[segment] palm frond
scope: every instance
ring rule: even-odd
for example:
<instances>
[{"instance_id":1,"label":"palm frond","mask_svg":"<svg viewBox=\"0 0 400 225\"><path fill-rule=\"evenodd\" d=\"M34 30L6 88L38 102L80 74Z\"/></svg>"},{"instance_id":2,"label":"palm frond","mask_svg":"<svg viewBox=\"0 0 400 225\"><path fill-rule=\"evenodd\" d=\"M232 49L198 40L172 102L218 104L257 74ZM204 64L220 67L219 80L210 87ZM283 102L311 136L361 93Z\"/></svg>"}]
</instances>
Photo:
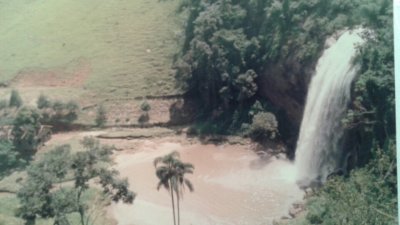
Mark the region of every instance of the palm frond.
<instances>
[{"instance_id":1,"label":"palm frond","mask_svg":"<svg viewBox=\"0 0 400 225\"><path fill-rule=\"evenodd\" d=\"M157 190L159 190L162 186L166 189L169 190L169 183L161 180L157 185Z\"/></svg>"},{"instance_id":2,"label":"palm frond","mask_svg":"<svg viewBox=\"0 0 400 225\"><path fill-rule=\"evenodd\" d=\"M161 167L157 167L156 171L156 175L160 180L162 179L166 179L164 178L168 177L168 175L170 171L167 167L163 166L159 166Z\"/></svg>"},{"instance_id":3,"label":"palm frond","mask_svg":"<svg viewBox=\"0 0 400 225\"><path fill-rule=\"evenodd\" d=\"M184 182L187 187L188 187L191 192L195 191L194 190L194 187L192 183L187 179L184 179Z\"/></svg>"},{"instance_id":4,"label":"palm frond","mask_svg":"<svg viewBox=\"0 0 400 225\"><path fill-rule=\"evenodd\" d=\"M154 167L157 167L157 164L161 162L162 162L163 158L164 157L158 157L154 159L153 163Z\"/></svg>"},{"instance_id":5,"label":"palm frond","mask_svg":"<svg viewBox=\"0 0 400 225\"><path fill-rule=\"evenodd\" d=\"M169 155L174 158L180 158L180 153L179 152L175 150L175 151L172 152L167 155Z\"/></svg>"}]
</instances>

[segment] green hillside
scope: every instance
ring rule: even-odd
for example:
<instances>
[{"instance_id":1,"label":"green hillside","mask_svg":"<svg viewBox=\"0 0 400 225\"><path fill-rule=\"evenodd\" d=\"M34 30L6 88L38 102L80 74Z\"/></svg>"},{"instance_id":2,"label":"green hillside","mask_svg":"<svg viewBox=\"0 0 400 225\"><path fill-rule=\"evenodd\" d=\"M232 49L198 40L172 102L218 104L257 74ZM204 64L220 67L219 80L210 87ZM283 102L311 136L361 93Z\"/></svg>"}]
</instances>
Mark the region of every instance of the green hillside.
<instances>
[{"instance_id":1,"label":"green hillside","mask_svg":"<svg viewBox=\"0 0 400 225\"><path fill-rule=\"evenodd\" d=\"M42 86L41 92L46 92L46 87L55 87L59 90L74 88L79 91L85 88L85 94L90 93L89 97L121 97L175 93L171 68L172 57L177 49L177 38L180 33L174 12L177 2L173 1L161 2L154 0L124 0L116 1L94 0L59 0L55 1L35 0L0 0L0 81L9 81L19 75L12 84L24 88Z\"/></svg>"}]
</instances>

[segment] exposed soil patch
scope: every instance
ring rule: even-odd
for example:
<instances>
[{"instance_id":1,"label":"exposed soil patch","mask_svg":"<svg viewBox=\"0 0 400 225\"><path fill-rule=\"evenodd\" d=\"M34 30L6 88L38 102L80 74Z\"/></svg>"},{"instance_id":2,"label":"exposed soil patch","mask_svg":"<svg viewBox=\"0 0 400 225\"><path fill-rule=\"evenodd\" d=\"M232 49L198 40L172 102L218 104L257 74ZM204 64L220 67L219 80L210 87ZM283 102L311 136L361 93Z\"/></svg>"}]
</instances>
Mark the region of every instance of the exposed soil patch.
<instances>
[{"instance_id":1,"label":"exposed soil patch","mask_svg":"<svg viewBox=\"0 0 400 225\"><path fill-rule=\"evenodd\" d=\"M35 68L27 69L20 71L13 81L15 82L17 87L73 87L71 88L83 87L86 80L90 75L92 71L91 65L89 61L82 58L78 58L63 66L58 67L49 69Z\"/></svg>"}]
</instances>

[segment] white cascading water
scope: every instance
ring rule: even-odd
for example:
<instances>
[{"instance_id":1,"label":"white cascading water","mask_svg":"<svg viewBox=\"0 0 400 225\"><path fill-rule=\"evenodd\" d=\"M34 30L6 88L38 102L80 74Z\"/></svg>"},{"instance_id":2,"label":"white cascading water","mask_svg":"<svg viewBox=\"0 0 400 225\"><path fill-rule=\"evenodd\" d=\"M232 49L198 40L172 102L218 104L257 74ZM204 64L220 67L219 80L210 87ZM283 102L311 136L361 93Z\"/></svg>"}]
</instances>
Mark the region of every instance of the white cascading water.
<instances>
[{"instance_id":1,"label":"white cascading water","mask_svg":"<svg viewBox=\"0 0 400 225\"><path fill-rule=\"evenodd\" d=\"M308 186L314 181L319 181L324 182L329 174L333 172L340 167L343 159L341 141L344 131L342 127L341 121L349 103L351 84L357 72L357 66L353 66L352 62L356 52L356 45L363 43L361 36L362 28L357 30L344 32L336 42L326 49L317 64L316 71L310 83L302 122L296 152L296 157L295 161L297 170L297 179L299 184Z\"/></svg>"}]
</instances>

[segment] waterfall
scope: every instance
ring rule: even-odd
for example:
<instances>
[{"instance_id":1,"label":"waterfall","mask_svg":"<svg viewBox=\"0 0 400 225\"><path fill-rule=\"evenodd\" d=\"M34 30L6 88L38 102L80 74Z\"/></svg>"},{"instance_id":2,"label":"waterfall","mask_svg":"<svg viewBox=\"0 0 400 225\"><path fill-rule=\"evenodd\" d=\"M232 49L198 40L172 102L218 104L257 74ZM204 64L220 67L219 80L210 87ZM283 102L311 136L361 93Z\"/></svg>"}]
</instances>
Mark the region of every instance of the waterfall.
<instances>
[{"instance_id":1,"label":"waterfall","mask_svg":"<svg viewBox=\"0 0 400 225\"><path fill-rule=\"evenodd\" d=\"M295 164L297 169L297 176L298 184L308 186L314 181L324 182L329 174L340 168L343 160L341 144L344 131L341 122L350 100L350 94L351 84L357 72L357 67L352 64L356 51L355 45L361 44L363 41L360 36L363 29L358 29L353 31L346 31L327 49L323 53L317 64L316 72L312 78L307 95L306 104L300 130L299 138L297 144Z\"/></svg>"}]
</instances>

